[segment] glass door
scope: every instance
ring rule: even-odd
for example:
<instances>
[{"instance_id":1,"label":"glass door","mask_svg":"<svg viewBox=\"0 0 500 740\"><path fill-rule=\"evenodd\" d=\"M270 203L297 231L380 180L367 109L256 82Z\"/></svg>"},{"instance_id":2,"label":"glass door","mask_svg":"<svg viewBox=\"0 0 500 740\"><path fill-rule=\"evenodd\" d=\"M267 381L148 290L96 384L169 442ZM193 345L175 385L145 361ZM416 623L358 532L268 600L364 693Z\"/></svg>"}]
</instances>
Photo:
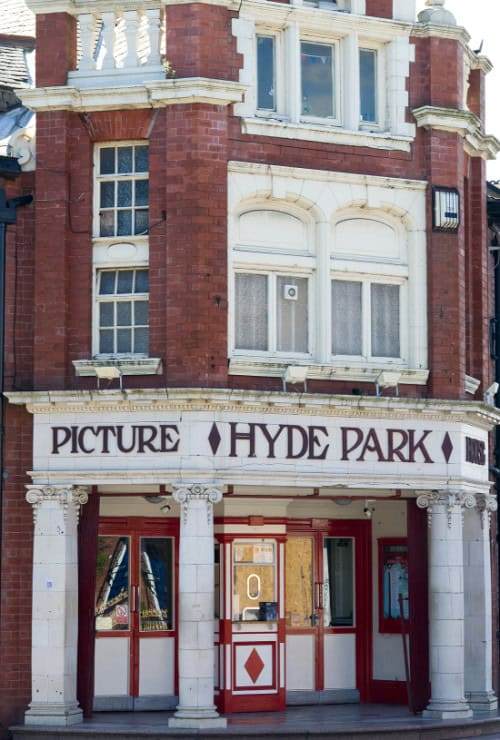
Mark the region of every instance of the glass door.
<instances>
[{"instance_id":1,"label":"glass door","mask_svg":"<svg viewBox=\"0 0 500 740\"><path fill-rule=\"evenodd\" d=\"M286 668L287 703L310 703L324 701L354 701L366 696L365 689L369 676L370 614L370 522L345 520L338 522L320 521L317 528L289 523L285 554L285 580Z\"/></svg>"},{"instance_id":2,"label":"glass door","mask_svg":"<svg viewBox=\"0 0 500 740\"><path fill-rule=\"evenodd\" d=\"M318 669L319 665L319 640L322 620L317 561L317 536L297 534L288 537L285 548L285 572L286 594L285 614L287 655L286 670L286 679L287 693L294 692L294 698L299 698L299 692L315 692L319 687Z\"/></svg>"},{"instance_id":3,"label":"glass door","mask_svg":"<svg viewBox=\"0 0 500 740\"><path fill-rule=\"evenodd\" d=\"M95 675L95 709L101 709L167 709L175 706L176 642L175 575L175 536L166 536L165 528L170 525L133 520L126 525L106 521L101 525L98 543L95 614L96 642Z\"/></svg>"}]
</instances>

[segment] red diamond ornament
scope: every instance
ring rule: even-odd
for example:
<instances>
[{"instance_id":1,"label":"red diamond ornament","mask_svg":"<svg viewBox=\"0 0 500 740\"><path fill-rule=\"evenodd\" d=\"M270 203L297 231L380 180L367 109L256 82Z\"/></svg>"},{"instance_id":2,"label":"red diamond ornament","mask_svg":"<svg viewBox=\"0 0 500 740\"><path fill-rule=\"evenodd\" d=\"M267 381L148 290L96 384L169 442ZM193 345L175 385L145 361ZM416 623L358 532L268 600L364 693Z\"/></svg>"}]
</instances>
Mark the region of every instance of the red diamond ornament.
<instances>
[{"instance_id":1,"label":"red diamond ornament","mask_svg":"<svg viewBox=\"0 0 500 740\"><path fill-rule=\"evenodd\" d=\"M255 648L253 649L244 665L245 668L253 683L255 684L264 669L265 665Z\"/></svg>"}]
</instances>

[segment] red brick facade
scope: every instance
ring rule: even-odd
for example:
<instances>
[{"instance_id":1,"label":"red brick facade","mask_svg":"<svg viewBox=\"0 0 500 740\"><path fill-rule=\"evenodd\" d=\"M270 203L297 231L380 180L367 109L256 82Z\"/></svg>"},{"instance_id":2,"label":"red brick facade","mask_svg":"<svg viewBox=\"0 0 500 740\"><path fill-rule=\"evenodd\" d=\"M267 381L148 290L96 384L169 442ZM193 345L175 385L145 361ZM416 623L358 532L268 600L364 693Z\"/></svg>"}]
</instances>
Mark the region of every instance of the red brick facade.
<instances>
[{"instance_id":1,"label":"red brick facade","mask_svg":"<svg viewBox=\"0 0 500 740\"><path fill-rule=\"evenodd\" d=\"M20 211L18 225L9 228L8 265L6 387L15 390L51 390L95 388L95 379L76 378L72 361L91 358L92 266L92 189L93 143L147 138L150 148L150 310L151 356L163 358L163 375L124 378L124 387L229 387L280 390L281 379L228 376L227 165L231 160L428 181L428 318L430 379L427 386L401 386L401 396L465 399L465 374L482 380L482 390L492 382L487 333L490 313L484 161L466 155L460 135L419 129L410 153L246 135L230 106L183 104L157 109L80 113L55 111L37 114L37 176L25 175L14 185L8 183L10 193L34 190L35 204ZM23 409L7 407L6 483L4 488L1 574L0 685L0 730L21 719L30 697L31 568L31 508L25 504L23 492L31 462L31 416ZM218 6L193 3L168 6L168 58L178 77L203 77L237 81L242 62L230 26L236 14ZM416 57L409 79L410 110L425 105L459 108L463 85L463 50L457 40L415 37ZM37 86L66 85L67 72L75 67L75 21L64 13L37 16ZM463 214L458 235L432 232L431 187L436 185L458 188ZM484 85L481 71L472 72L469 100L472 111L484 113ZM352 393L352 382L310 381L310 392ZM393 0L367 0L367 14L391 18ZM370 394L374 385L355 384Z\"/></svg>"}]
</instances>

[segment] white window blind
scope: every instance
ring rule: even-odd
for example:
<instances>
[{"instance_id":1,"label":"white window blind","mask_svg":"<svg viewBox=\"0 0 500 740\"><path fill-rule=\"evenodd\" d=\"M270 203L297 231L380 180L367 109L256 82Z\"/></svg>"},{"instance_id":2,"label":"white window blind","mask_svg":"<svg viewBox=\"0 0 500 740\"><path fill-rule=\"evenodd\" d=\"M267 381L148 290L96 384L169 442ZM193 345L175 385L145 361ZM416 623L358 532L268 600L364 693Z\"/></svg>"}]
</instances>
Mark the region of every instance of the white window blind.
<instances>
[{"instance_id":1,"label":"white window blind","mask_svg":"<svg viewBox=\"0 0 500 740\"><path fill-rule=\"evenodd\" d=\"M294 278L286 276L279 276L277 280L277 350L283 352L308 353L308 278ZM296 288L295 295L293 290L294 286Z\"/></svg>"},{"instance_id":2,"label":"white window blind","mask_svg":"<svg viewBox=\"0 0 500 740\"><path fill-rule=\"evenodd\" d=\"M235 290L236 296L236 314L235 318L236 332L235 345L237 349L244 349L258 351L266 351L268 347L268 277L264 275L244 274L237 274Z\"/></svg>"},{"instance_id":3,"label":"white window blind","mask_svg":"<svg viewBox=\"0 0 500 740\"><path fill-rule=\"evenodd\" d=\"M351 355L358 356L362 355L362 282L335 280L332 283L332 326L333 354L340 355Z\"/></svg>"},{"instance_id":4,"label":"white window blind","mask_svg":"<svg viewBox=\"0 0 500 740\"><path fill-rule=\"evenodd\" d=\"M371 286L371 337L372 345L371 352L373 357L400 357L400 289L398 285L389 285L374 283Z\"/></svg>"}]
</instances>

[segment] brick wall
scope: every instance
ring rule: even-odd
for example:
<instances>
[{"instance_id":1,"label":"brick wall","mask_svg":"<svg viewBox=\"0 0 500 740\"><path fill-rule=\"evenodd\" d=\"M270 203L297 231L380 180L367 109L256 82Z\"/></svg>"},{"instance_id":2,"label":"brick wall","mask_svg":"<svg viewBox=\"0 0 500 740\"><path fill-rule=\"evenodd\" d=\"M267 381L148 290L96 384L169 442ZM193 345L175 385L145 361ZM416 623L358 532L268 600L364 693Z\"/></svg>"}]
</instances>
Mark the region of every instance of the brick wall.
<instances>
[{"instance_id":1,"label":"brick wall","mask_svg":"<svg viewBox=\"0 0 500 740\"><path fill-rule=\"evenodd\" d=\"M393 0L366 0L366 15L380 17L389 18L393 18Z\"/></svg>"},{"instance_id":2,"label":"brick wall","mask_svg":"<svg viewBox=\"0 0 500 740\"><path fill-rule=\"evenodd\" d=\"M5 480L3 493L0 574L0 664L3 668L0 672L0 738L6 738L8 725L22 721L24 712L31 698L31 617L32 545L33 520L31 507L24 501L25 485L29 482L26 473L32 466L32 417L24 408L7 405L5 418L8 440L5 451Z\"/></svg>"},{"instance_id":3,"label":"brick wall","mask_svg":"<svg viewBox=\"0 0 500 740\"><path fill-rule=\"evenodd\" d=\"M76 18L68 14L62 13L37 14L36 21L37 54L36 75L36 86L66 85L68 71L76 69L77 37L77 25Z\"/></svg>"}]
</instances>

